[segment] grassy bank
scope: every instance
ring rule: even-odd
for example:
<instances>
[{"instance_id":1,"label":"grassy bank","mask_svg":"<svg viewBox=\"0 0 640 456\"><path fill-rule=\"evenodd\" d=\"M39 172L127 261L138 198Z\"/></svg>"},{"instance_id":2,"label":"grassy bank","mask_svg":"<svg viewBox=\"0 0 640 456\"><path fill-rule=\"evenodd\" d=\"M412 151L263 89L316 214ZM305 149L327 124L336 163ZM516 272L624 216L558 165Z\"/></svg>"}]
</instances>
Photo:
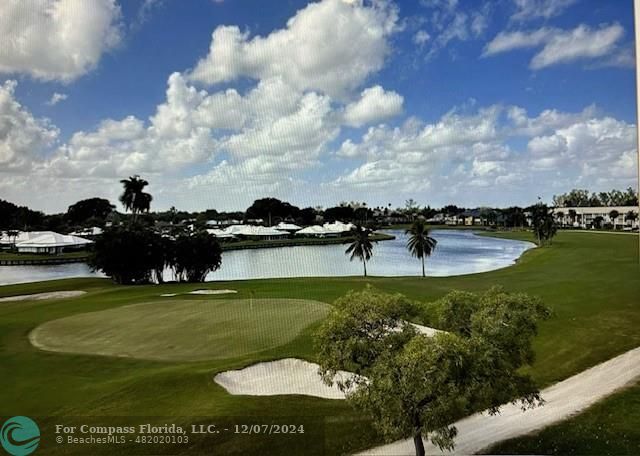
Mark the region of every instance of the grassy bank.
<instances>
[{"instance_id":1,"label":"grassy bank","mask_svg":"<svg viewBox=\"0 0 640 456\"><path fill-rule=\"evenodd\" d=\"M317 245L329 245L344 244L353 240L353 237L326 238L303 238L285 239L263 240L249 240L225 242L221 244L223 251L251 249L287 247ZM396 239L394 236L382 233L377 233L370 236L373 241L383 241Z\"/></svg>"},{"instance_id":2,"label":"grassy bank","mask_svg":"<svg viewBox=\"0 0 640 456\"><path fill-rule=\"evenodd\" d=\"M615 394L578 415L568 420L531 435L506 441L486 450L486 454L534 454L557 455L637 455L640 448L640 431L637 427L640 423L640 382L626 389Z\"/></svg>"},{"instance_id":3,"label":"grassy bank","mask_svg":"<svg viewBox=\"0 0 640 456\"><path fill-rule=\"evenodd\" d=\"M183 284L125 287L117 286L104 279L71 279L62 281L0 287L0 296L59 290L86 290L84 297L50 302L20 302L0 304L0 376L9 386L0 389L0 400L7 415L21 414L30 416L63 415L126 416L130 415L183 416L185 422L193 421L195 416L326 416L324 441L328 455L364 449L381 441L365 417L340 402L300 396L261 397L231 396L211 380L216 372L252 364L258 361L289 357L314 358L312 339L315 324L303 329L293 340L260 352L228 358L193 362L160 362L98 356L42 352L31 346L27 336L34 328L47 321L79 314L117 308L125 305L157 301L159 294L186 292L203 286ZM399 292L423 302L438 298L451 289L482 290L492 285L502 285L510 291L522 291L540 296L553 310L553 318L542 323L535 345L537 360L530 370L540 386L548 385L640 345L640 311L637 304L640 287L636 237L601 234L561 232L550 246L528 251L515 266L488 273L442 278L403 277L397 278L363 278L359 277L261 280L208 283L203 287L237 289L237 299L262 299L281 298L313 300L329 303L350 289L359 289L369 284L390 292ZM239 452L264 454L265 442L256 436L247 436L233 442L233 448ZM529 232L495 233L501 237L531 240ZM504 452L533 451L514 446L505 448ZM226 452L230 443L220 442L216 449ZM201 295L200 300L229 299ZM618 410L613 406L608 413L615 415ZM562 435L557 433L553 437L561 440Z\"/></svg>"},{"instance_id":4,"label":"grassy bank","mask_svg":"<svg viewBox=\"0 0 640 456\"><path fill-rule=\"evenodd\" d=\"M43 260L41 261L54 260L79 260L86 259L89 255L88 251L67 252L53 255L43 254L21 253L2 251L0 254L0 261L4 260L11 261L36 261Z\"/></svg>"}]
</instances>

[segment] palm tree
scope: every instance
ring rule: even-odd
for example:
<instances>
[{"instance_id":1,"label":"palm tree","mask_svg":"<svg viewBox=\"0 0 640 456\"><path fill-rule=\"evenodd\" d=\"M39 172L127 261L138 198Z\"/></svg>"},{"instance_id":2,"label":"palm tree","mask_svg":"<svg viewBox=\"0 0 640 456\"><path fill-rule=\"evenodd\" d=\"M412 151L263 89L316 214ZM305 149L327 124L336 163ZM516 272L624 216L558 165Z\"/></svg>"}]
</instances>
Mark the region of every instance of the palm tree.
<instances>
[{"instance_id":1,"label":"palm tree","mask_svg":"<svg viewBox=\"0 0 640 456\"><path fill-rule=\"evenodd\" d=\"M376 241L372 241L369 236L371 230L365 228L357 224L356 227L352 230L353 234L353 240L345 252L346 255L351 254L350 261L352 261L356 258L360 259L363 263L365 278L367 275L366 262L372 257L373 245Z\"/></svg>"},{"instance_id":2,"label":"palm tree","mask_svg":"<svg viewBox=\"0 0 640 456\"><path fill-rule=\"evenodd\" d=\"M6 234L9 239L11 245L11 249L15 249L16 240L20 233L18 230L8 230L6 233ZM13 239L13 242L11 242L11 239Z\"/></svg>"},{"instance_id":3,"label":"palm tree","mask_svg":"<svg viewBox=\"0 0 640 456\"><path fill-rule=\"evenodd\" d=\"M435 239L429 236L429 231L424 221L418 218L412 225L410 229L406 230L406 234L410 235L407 243L407 247L411 254L413 256L421 259L422 265L422 276L426 278L425 269L425 258L431 255L435 249L437 242Z\"/></svg>"},{"instance_id":4,"label":"palm tree","mask_svg":"<svg viewBox=\"0 0 640 456\"><path fill-rule=\"evenodd\" d=\"M119 198L120 201L126 209L132 211L134 222L138 213L150 211L150 204L152 200L152 196L148 193L143 192L144 187L148 185L147 181L143 179L137 174L126 179L119 181L123 184L124 190L123 194Z\"/></svg>"},{"instance_id":5,"label":"palm tree","mask_svg":"<svg viewBox=\"0 0 640 456\"><path fill-rule=\"evenodd\" d=\"M613 225L613 229L616 230L616 226L617 218L619 217L619 213L617 210L613 210L609 212L609 217Z\"/></svg>"}]
</instances>

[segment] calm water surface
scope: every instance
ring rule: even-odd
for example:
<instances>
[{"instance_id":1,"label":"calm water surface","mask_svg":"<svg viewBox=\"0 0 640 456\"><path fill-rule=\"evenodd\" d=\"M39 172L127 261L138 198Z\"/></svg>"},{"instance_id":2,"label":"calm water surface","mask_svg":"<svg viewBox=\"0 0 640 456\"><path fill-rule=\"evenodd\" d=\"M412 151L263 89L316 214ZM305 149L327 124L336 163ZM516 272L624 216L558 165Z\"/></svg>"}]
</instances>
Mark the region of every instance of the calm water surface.
<instances>
[{"instance_id":1,"label":"calm water surface","mask_svg":"<svg viewBox=\"0 0 640 456\"><path fill-rule=\"evenodd\" d=\"M223 261L221 269L209 275L208 280L228 280L295 277L349 276L362 274L362 264L358 261L350 262L344 252L346 245L325 245L230 251L223 253ZM460 230L434 230L430 233L438 242L435 252L426 262L427 276L450 276L490 271L512 265L522 253L535 246L529 242L518 241L479 236L470 231ZM380 276L408 276L421 274L421 262L410 255L406 248L407 238L403 231L390 230L385 232L396 236L395 240L379 242L374 247L374 256L367 266L369 275ZM43 266L0 266L0 285L75 277L102 276L93 272L83 262L65 265Z\"/></svg>"}]
</instances>

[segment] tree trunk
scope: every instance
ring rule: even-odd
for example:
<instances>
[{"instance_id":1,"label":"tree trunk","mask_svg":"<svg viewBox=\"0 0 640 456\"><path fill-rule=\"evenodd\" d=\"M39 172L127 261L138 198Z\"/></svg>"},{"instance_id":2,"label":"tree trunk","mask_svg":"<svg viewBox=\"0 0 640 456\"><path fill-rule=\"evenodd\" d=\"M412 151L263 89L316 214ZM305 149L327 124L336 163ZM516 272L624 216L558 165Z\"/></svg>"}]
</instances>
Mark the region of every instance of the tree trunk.
<instances>
[{"instance_id":1,"label":"tree trunk","mask_svg":"<svg viewBox=\"0 0 640 456\"><path fill-rule=\"evenodd\" d=\"M364 277L367 277L366 260L363 260L364 273Z\"/></svg>"},{"instance_id":2,"label":"tree trunk","mask_svg":"<svg viewBox=\"0 0 640 456\"><path fill-rule=\"evenodd\" d=\"M423 255L422 260L422 277L426 277L425 270L425 260Z\"/></svg>"},{"instance_id":3,"label":"tree trunk","mask_svg":"<svg viewBox=\"0 0 640 456\"><path fill-rule=\"evenodd\" d=\"M425 456L425 450L424 445L421 434L415 434L413 438L414 441L415 451L416 456Z\"/></svg>"}]
</instances>

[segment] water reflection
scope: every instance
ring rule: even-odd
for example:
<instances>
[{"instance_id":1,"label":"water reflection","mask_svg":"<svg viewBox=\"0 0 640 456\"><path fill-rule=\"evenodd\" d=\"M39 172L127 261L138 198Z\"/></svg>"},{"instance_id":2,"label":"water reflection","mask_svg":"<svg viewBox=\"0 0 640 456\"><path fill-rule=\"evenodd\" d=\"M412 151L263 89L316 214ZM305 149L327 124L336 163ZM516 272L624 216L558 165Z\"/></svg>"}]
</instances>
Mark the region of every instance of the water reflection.
<instances>
[{"instance_id":1,"label":"water reflection","mask_svg":"<svg viewBox=\"0 0 640 456\"><path fill-rule=\"evenodd\" d=\"M344 251L345 245L325 245L230 251L224 253L221 269L209 275L208 280L228 280L293 277L349 276L362 274L362 265L359 261L350 262ZM523 252L533 247L533 243L478 236L469 231L457 230L434 230L431 235L438 240L436 251L427 261L426 271L428 276L450 276L490 271L512 265ZM406 248L407 237L402 230L387 231L396 236L396 240L380 242L374 246L374 255L367 267L370 276L415 276L421 274L420 261L410 255ZM101 276L92 272L86 264L75 263L63 265L43 266L0 266L0 285L74 277Z\"/></svg>"}]
</instances>

